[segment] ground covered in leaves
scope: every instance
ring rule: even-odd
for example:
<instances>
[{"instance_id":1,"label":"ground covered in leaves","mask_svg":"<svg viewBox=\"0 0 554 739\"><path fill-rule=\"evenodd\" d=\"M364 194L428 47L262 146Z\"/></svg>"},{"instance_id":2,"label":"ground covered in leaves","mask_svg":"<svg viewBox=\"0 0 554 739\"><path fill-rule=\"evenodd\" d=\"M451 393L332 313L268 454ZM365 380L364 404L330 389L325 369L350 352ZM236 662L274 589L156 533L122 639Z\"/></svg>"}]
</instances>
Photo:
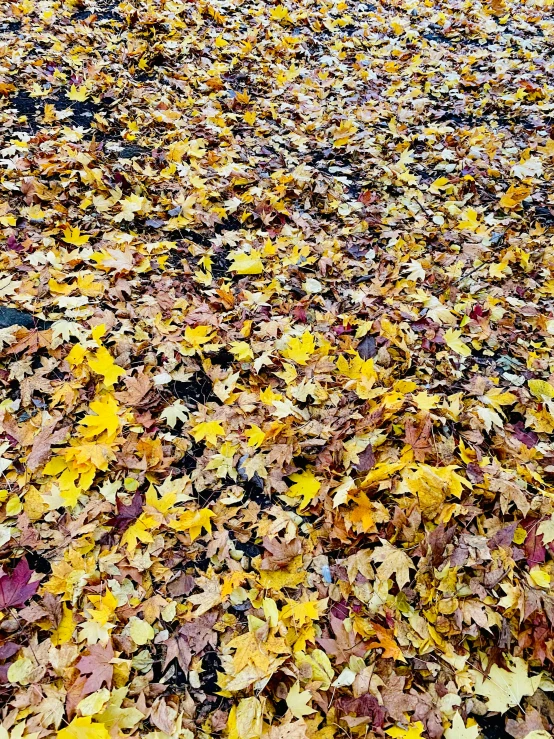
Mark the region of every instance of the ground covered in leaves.
<instances>
[{"instance_id":1,"label":"ground covered in leaves","mask_svg":"<svg viewBox=\"0 0 554 739\"><path fill-rule=\"evenodd\" d=\"M554 356L554 119L553 6L551 0L473 2L422 0L359 3L352 0L144 0L4 0L0 12L0 453L0 738L291 739L363 738L536 739L552 736L554 645Z\"/></svg>"}]
</instances>

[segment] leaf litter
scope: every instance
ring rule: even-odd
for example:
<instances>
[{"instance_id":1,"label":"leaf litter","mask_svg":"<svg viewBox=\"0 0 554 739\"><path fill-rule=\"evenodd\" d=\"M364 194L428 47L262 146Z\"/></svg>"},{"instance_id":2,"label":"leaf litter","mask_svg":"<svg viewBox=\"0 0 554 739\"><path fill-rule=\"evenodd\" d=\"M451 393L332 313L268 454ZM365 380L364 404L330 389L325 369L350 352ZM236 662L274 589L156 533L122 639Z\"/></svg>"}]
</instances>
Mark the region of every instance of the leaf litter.
<instances>
[{"instance_id":1,"label":"leaf litter","mask_svg":"<svg viewBox=\"0 0 554 739\"><path fill-rule=\"evenodd\" d=\"M322 2L15 0L0 8L0 234L0 472L0 736L4 739L80 739L228 737L232 739L330 739L335 736L445 739L550 736L553 728L554 554L554 262L552 1L548 0Z\"/></svg>"}]
</instances>

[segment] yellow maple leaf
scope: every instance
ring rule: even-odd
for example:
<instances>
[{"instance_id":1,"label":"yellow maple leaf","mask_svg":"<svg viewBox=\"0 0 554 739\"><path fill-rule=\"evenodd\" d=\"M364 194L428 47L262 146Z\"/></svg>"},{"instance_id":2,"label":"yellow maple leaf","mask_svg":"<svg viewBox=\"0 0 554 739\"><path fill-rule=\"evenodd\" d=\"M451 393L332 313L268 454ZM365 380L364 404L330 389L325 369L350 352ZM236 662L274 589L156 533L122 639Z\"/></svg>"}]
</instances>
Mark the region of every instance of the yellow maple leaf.
<instances>
[{"instance_id":1,"label":"yellow maple leaf","mask_svg":"<svg viewBox=\"0 0 554 739\"><path fill-rule=\"evenodd\" d=\"M71 446L60 452L67 463L74 461L79 470L88 470L91 466L98 470L107 471L110 462L116 459L116 455L111 445L97 442L99 441L80 443L75 443L72 439Z\"/></svg>"},{"instance_id":2,"label":"yellow maple leaf","mask_svg":"<svg viewBox=\"0 0 554 739\"><path fill-rule=\"evenodd\" d=\"M241 699L236 707L233 706L229 715L228 725L229 731L229 739L260 739L263 729L263 709L262 704L257 697L252 697Z\"/></svg>"},{"instance_id":3,"label":"yellow maple leaf","mask_svg":"<svg viewBox=\"0 0 554 739\"><path fill-rule=\"evenodd\" d=\"M507 209L515 208L519 204L533 192L533 188L527 185L522 184L518 185L511 185L506 193L501 198L499 202L500 206Z\"/></svg>"},{"instance_id":4,"label":"yellow maple leaf","mask_svg":"<svg viewBox=\"0 0 554 739\"><path fill-rule=\"evenodd\" d=\"M105 724L93 722L90 716L74 718L68 726L58 731L57 735L57 739L110 739L110 735Z\"/></svg>"},{"instance_id":5,"label":"yellow maple leaf","mask_svg":"<svg viewBox=\"0 0 554 739\"><path fill-rule=\"evenodd\" d=\"M301 627L313 620L319 619L319 607L324 607L327 601L309 601L298 603L291 600L282 610L281 615L284 620L291 619L295 627ZM320 602L323 605L319 606Z\"/></svg>"},{"instance_id":6,"label":"yellow maple leaf","mask_svg":"<svg viewBox=\"0 0 554 739\"><path fill-rule=\"evenodd\" d=\"M458 354L463 357L471 355L471 350L469 346L462 341L460 337L462 333L459 329L454 329L450 328L445 332L444 337L447 346Z\"/></svg>"},{"instance_id":7,"label":"yellow maple leaf","mask_svg":"<svg viewBox=\"0 0 554 739\"><path fill-rule=\"evenodd\" d=\"M257 425L253 424L251 427L244 432L248 440L248 446L252 447L257 448L262 444L264 440L266 435Z\"/></svg>"},{"instance_id":8,"label":"yellow maple leaf","mask_svg":"<svg viewBox=\"0 0 554 739\"><path fill-rule=\"evenodd\" d=\"M520 657L514 657L508 656L509 669L504 669L495 664L493 664L487 676L476 670L470 670L470 674L475 682L474 692L487 699L487 710L502 713L507 712L511 707L521 705L523 696L532 696L536 691L541 680L541 675L528 677L528 664Z\"/></svg>"},{"instance_id":9,"label":"yellow maple leaf","mask_svg":"<svg viewBox=\"0 0 554 739\"><path fill-rule=\"evenodd\" d=\"M466 229L475 232L480 228L480 224L478 218L478 213L472 208L467 208L462 214L462 219L458 224L458 229Z\"/></svg>"},{"instance_id":10,"label":"yellow maple leaf","mask_svg":"<svg viewBox=\"0 0 554 739\"><path fill-rule=\"evenodd\" d=\"M472 719L468 720L467 728L460 714L457 712L454 716L451 727L446 730L444 735L445 739L477 739L481 736L480 727L475 722L471 723ZM530 735L525 738L529 739Z\"/></svg>"},{"instance_id":11,"label":"yellow maple leaf","mask_svg":"<svg viewBox=\"0 0 554 739\"><path fill-rule=\"evenodd\" d=\"M90 368L95 372L103 376L105 385L111 387L118 381L119 377L126 375L126 370L115 364L114 359L106 348L101 346L94 355L90 354L87 357L87 361Z\"/></svg>"},{"instance_id":12,"label":"yellow maple leaf","mask_svg":"<svg viewBox=\"0 0 554 739\"><path fill-rule=\"evenodd\" d=\"M85 244L89 241L90 237L86 235L82 235L78 226L74 228L69 226L64 229L64 236L62 240L70 244L78 246Z\"/></svg>"},{"instance_id":13,"label":"yellow maple leaf","mask_svg":"<svg viewBox=\"0 0 554 739\"><path fill-rule=\"evenodd\" d=\"M287 569L283 570L273 571L261 570L259 574L259 583L263 589L270 589L280 591L284 588L295 588L305 580L306 576L306 571L301 569L302 565L301 561L303 557L297 557L294 561Z\"/></svg>"},{"instance_id":14,"label":"yellow maple leaf","mask_svg":"<svg viewBox=\"0 0 554 739\"><path fill-rule=\"evenodd\" d=\"M52 293L62 295L67 295L71 293L74 289L74 285L69 285L62 282L60 283L55 280L51 278L48 282L48 285Z\"/></svg>"},{"instance_id":15,"label":"yellow maple leaf","mask_svg":"<svg viewBox=\"0 0 554 739\"><path fill-rule=\"evenodd\" d=\"M206 440L209 444L216 445L218 437L224 436L225 432L221 424L216 421L212 421L206 422L206 421L198 424L190 430L196 442Z\"/></svg>"},{"instance_id":16,"label":"yellow maple leaf","mask_svg":"<svg viewBox=\"0 0 554 739\"><path fill-rule=\"evenodd\" d=\"M429 192L435 194L439 194L441 189L445 189L449 185L449 181L447 177L441 176L431 183L429 187Z\"/></svg>"},{"instance_id":17,"label":"yellow maple leaf","mask_svg":"<svg viewBox=\"0 0 554 739\"><path fill-rule=\"evenodd\" d=\"M76 88L75 84L72 84L69 93L66 93L66 95L70 100L78 102L84 102L88 97L88 91L86 85L82 85L78 88Z\"/></svg>"},{"instance_id":18,"label":"yellow maple leaf","mask_svg":"<svg viewBox=\"0 0 554 739\"><path fill-rule=\"evenodd\" d=\"M493 388L488 391L484 397L485 400L498 411L500 411L502 406L511 405L519 400L515 394L503 390L500 388Z\"/></svg>"},{"instance_id":19,"label":"yellow maple leaf","mask_svg":"<svg viewBox=\"0 0 554 739\"><path fill-rule=\"evenodd\" d=\"M385 731L385 733L392 737L394 739L421 739L424 726L422 722L416 722L406 729L396 726Z\"/></svg>"},{"instance_id":20,"label":"yellow maple leaf","mask_svg":"<svg viewBox=\"0 0 554 739\"><path fill-rule=\"evenodd\" d=\"M285 357L294 361L300 365L306 365L308 359L312 356L315 351L315 338L309 331L305 331L300 338L294 337L288 337L287 347L280 353Z\"/></svg>"},{"instance_id":21,"label":"yellow maple leaf","mask_svg":"<svg viewBox=\"0 0 554 739\"><path fill-rule=\"evenodd\" d=\"M347 514L347 519L353 524L359 524L355 529L359 532L368 533L374 526L375 522L373 505L365 493L361 490L358 494L352 497L354 505L353 509Z\"/></svg>"},{"instance_id":22,"label":"yellow maple leaf","mask_svg":"<svg viewBox=\"0 0 554 739\"><path fill-rule=\"evenodd\" d=\"M200 535L203 527L209 533L211 533L211 519L215 514L209 509L206 508L195 511L187 511L181 515L177 521L170 522L171 527L177 531L188 531L192 542Z\"/></svg>"},{"instance_id":23,"label":"yellow maple leaf","mask_svg":"<svg viewBox=\"0 0 554 739\"><path fill-rule=\"evenodd\" d=\"M149 489L147 490L145 498L146 504L152 507L163 515L171 512L177 500L177 493L175 490L164 493L161 498L158 495L154 486L150 485Z\"/></svg>"},{"instance_id":24,"label":"yellow maple leaf","mask_svg":"<svg viewBox=\"0 0 554 739\"><path fill-rule=\"evenodd\" d=\"M113 396L109 395L104 395L98 400L90 402L90 408L95 415L88 415L79 421L79 424L85 428L81 430L81 434L86 438L92 438L105 432L110 436L115 435L119 427L120 422L117 413L119 409L119 405Z\"/></svg>"},{"instance_id":25,"label":"yellow maple leaf","mask_svg":"<svg viewBox=\"0 0 554 739\"><path fill-rule=\"evenodd\" d=\"M273 405L274 401L279 400L283 398L282 394L274 392L273 387L269 386L263 390L260 390L260 400L266 405Z\"/></svg>"},{"instance_id":26,"label":"yellow maple leaf","mask_svg":"<svg viewBox=\"0 0 554 739\"><path fill-rule=\"evenodd\" d=\"M212 326L204 325L200 325L193 328L187 326L184 333L184 338L186 343L196 350L199 350L203 344L213 341L215 334Z\"/></svg>"},{"instance_id":27,"label":"yellow maple leaf","mask_svg":"<svg viewBox=\"0 0 554 739\"><path fill-rule=\"evenodd\" d=\"M270 16L272 20L292 22L287 8L280 4L279 4L270 11Z\"/></svg>"},{"instance_id":28,"label":"yellow maple leaf","mask_svg":"<svg viewBox=\"0 0 554 739\"><path fill-rule=\"evenodd\" d=\"M341 120L339 126L334 128L333 135L333 147L342 147L349 143L351 138L357 133L358 129L357 125L353 121L347 120Z\"/></svg>"},{"instance_id":29,"label":"yellow maple leaf","mask_svg":"<svg viewBox=\"0 0 554 739\"><path fill-rule=\"evenodd\" d=\"M234 251L229 254L229 258L233 260L229 268L231 271L241 275L255 275L263 273L263 264L261 260L261 253L256 250L252 250L248 253L241 251Z\"/></svg>"},{"instance_id":30,"label":"yellow maple leaf","mask_svg":"<svg viewBox=\"0 0 554 739\"><path fill-rule=\"evenodd\" d=\"M66 359L72 367L79 366L83 362L86 355L87 351L84 347L79 344L75 344L67 356Z\"/></svg>"},{"instance_id":31,"label":"yellow maple leaf","mask_svg":"<svg viewBox=\"0 0 554 739\"><path fill-rule=\"evenodd\" d=\"M254 354L250 345L245 341L232 341L229 346L230 351L238 361L249 361L254 359Z\"/></svg>"},{"instance_id":32,"label":"yellow maple leaf","mask_svg":"<svg viewBox=\"0 0 554 739\"><path fill-rule=\"evenodd\" d=\"M295 473L289 476L294 484L289 488L288 493L291 497L302 497L302 501L298 509L303 510L317 494L321 487L321 482L315 476L311 470L306 470L299 473Z\"/></svg>"},{"instance_id":33,"label":"yellow maple leaf","mask_svg":"<svg viewBox=\"0 0 554 739\"><path fill-rule=\"evenodd\" d=\"M498 263L493 263L489 265L489 277L501 278L506 277L511 271L507 262L502 261Z\"/></svg>"},{"instance_id":34,"label":"yellow maple leaf","mask_svg":"<svg viewBox=\"0 0 554 739\"><path fill-rule=\"evenodd\" d=\"M91 594L88 597L90 601L96 608L88 610L93 620L102 625L105 625L113 615L118 604L117 600L110 590L107 587L105 592L99 595Z\"/></svg>"},{"instance_id":35,"label":"yellow maple leaf","mask_svg":"<svg viewBox=\"0 0 554 739\"><path fill-rule=\"evenodd\" d=\"M127 547L131 556L133 556L139 542L146 544L152 543L155 540L149 530L157 527L157 520L151 515L143 513L124 533L121 540L121 544Z\"/></svg>"},{"instance_id":36,"label":"yellow maple leaf","mask_svg":"<svg viewBox=\"0 0 554 739\"><path fill-rule=\"evenodd\" d=\"M95 275L92 273L87 274L79 274L77 277L77 286L81 294L91 297L97 297L103 293L105 288L104 284L96 281Z\"/></svg>"},{"instance_id":37,"label":"yellow maple leaf","mask_svg":"<svg viewBox=\"0 0 554 739\"><path fill-rule=\"evenodd\" d=\"M287 706L295 718L301 719L302 717L315 712L315 709L311 708L308 704L312 698L312 694L308 690L300 691L300 683L297 681L291 688L286 699Z\"/></svg>"},{"instance_id":38,"label":"yellow maple leaf","mask_svg":"<svg viewBox=\"0 0 554 739\"><path fill-rule=\"evenodd\" d=\"M121 211L112 219L116 222L120 222L124 220L130 221L134 219L136 213L145 210L150 203L146 197L137 195L135 192L126 198L120 201Z\"/></svg>"}]
</instances>

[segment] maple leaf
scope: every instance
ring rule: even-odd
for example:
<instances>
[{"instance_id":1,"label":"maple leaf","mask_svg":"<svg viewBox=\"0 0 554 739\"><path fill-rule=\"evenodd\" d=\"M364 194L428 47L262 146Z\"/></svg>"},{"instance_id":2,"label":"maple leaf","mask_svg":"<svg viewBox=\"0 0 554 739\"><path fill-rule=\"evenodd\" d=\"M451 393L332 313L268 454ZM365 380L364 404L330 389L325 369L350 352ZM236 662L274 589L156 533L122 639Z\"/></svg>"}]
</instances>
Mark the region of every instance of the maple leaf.
<instances>
[{"instance_id":1,"label":"maple leaf","mask_svg":"<svg viewBox=\"0 0 554 739\"><path fill-rule=\"evenodd\" d=\"M460 337L462 333L461 330L457 330L450 328L445 332L444 337L447 346L458 354L463 357L471 355L471 350L469 346L462 341Z\"/></svg>"},{"instance_id":2,"label":"maple leaf","mask_svg":"<svg viewBox=\"0 0 554 739\"><path fill-rule=\"evenodd\" d=\"M32 575L35 574L29 567L26 559L21 559L16 566L11 574L5 574L0 577L0 609L3 610L13 607L22 607L36 592L39 586L39 581L29 582Z\"/></svg>"},{"instance_id":3,"label":"maple leaf","mask_svg":"<svg viewBox=\"0 0 554 739\"><path fill-rule=\"evenodd\" d=\"M82 675L88 675L85 683L83 687L83 694L88 694L99 690L104 683L108 689L111 688L113 676L114 668L111 662L114 658L114 651L110 640L105 647L99 644L94 645L89 647L89 655L83 657L77 662L77 667Z\"/></svg>"},{"instance_id":4,"label":"maple leaf","mask_svg":"<svg viewBox=\"0 0 554 739\"><path fill-rule=\"evenodd\" d=\"M194 328L188 326L185 328L184 337L185 341L196 350L199 350L206 343L213 341L216 335L212 326L206 325L199 325Z\"/></svg>"},{"instance_id":5,"label":"maple leaf","mask_svg":"<svg viewBox=\"0 0 554 739\"><path fill-rule=\"evenodd\" d=\"M263 714L262 705L257 697L253 696L251 697L242 699L237 706L232 708L229 717L229 735L231 738L235 735L238 739L257 739L261 736L263 728Z\"/></svg>"},{"instance_id":6,"label":"maple leaf","mask_svg":"<svg viewBox=\"0 0 554 739\"><path fill-rule=\"evenodd\" d=\"M407 662L391 631L384 628L377 624L373 623L372 628L376 633L378 641L374 642L368 644L368 648L379 648L383 650L382 657L385 659L390 658L404 662Z\"/></svg>"},{"instance_id":7,"label":"maple leaf","mask_svg":"<svg viewBox=\"0 0 554 739\"><path fill-rule=\"evenodd\" d=\"M135 407L139 407L144 404L145 399L153 385L148 376L143 373L139 373L134 377L128 377L124 380L127 390L115 393L116 399L121 403Z\"/></svg>"},{"instance_id":8,"label":"maple leaf","mask_svg":"<svg viewBox=\"0 0 554 739\"><path fill-rule=\"evenodd\" d=\"M300 365L306 365L308 360L313 354L315 351L315 341L314 337L309 331L305 331L300 338L294 337L288 337L287 347L281 352L284 357L291 359Z\"/></svg>"},{"instance_id":9,"label":"maple leaf","mask_svg":"<svg viewBox=\"0 0 554 739\"><path fill-rule=\"evenodd\" d=\"M430 416L426 415L417 427L410 418L406 421L405 434L406 443L411 445L416 460L424 462L426 455L430 454L432 450L432 446L429 440L432 425Z\"/></svg>"},{"instance_id":10,"label":"maple leaf","mask_svg":"<svg viewBox=\"0 0 554 739\"><path fill-rule=\"evenodd\" d=\"M80 432L87 438L92 438L106 432L109 437L114 436L119 428L119 418L117 414L119 407L114 397L110 395L104 395L101 398L90 403L90 408L96 415L89 415L80 420L79 425L86 427Z\"/></svg>"},{"instance_id":11,"label":"maple leaf","mask_svg":"<svg viewBox=\"0 0 554 739\"><path fill-rule=\"evenodd\" d=\"M107 387L112 387L118 380L122 376L127 372L121 367L115 364L113 358L109 352L105 347L100 347L94 355L90 355L86 358L91 369L104 377L104 382Z\"/></svg>"},{"instance_id":12,"label":"maple leaf","mask_svg":"<svg viewBox=\"0 0 554 739\"><path fill-rule=\"evenodd\" d=\"M395 739L421 739L424 728L423 723L418 721L410 726L406 729L398 726L387 729L385 733Z\"/></svg>"},{"instance_id":13,"label":"maple leaf","mask_svg":"<svg viewBox=\"0 0 554 739\"><path fill-rule=\"evenodd\" d=\"M133 192L131 195L125 198L120 201L121 211L112 219L117 223L118 223L124 220L129 221L133 220L136 213L147 209L148 201L146 197L140 196Z\"/></svg>"},{"instance_id":14,"label":"maple leaf","mask_svg":"<svg viewBox=\"0 0 554 739\"><path fill-rule=\"evenodd\" d=\"M223 436L225 432L221 424L216 421L210 421L208 422L201 422L191 429L191 432L196 442L206 440L209 444L216 445L218 437Z\"/></svg>"},{"instance_id":15,"label":"maple leaf","mask_svg":"<svg viewBox=\"0 0 554 739\"><path fill-rule=\"evenodd\" d=\"M459 229L466 229L472 231L476 231L479 229L480 225L478 217L478 213L472 208L467 208L462 214L463 218L459 221L458 226Z\"/></svg>"},{"instance_id":16,"label":"maple leaf","mask_svg":"<svg viewBox=\"0 0 554 739\"><path fill-rule=\"evenodd\" d=\"M160 415L161 418L172 428L176 427L177 421L184 423L188 421L189 410L180 400L176 400L175 402L165 408Z\"/></svg>"},{"instance_id":17,"label":"maple leaf","mask_svg":"<svg viewBox=\"0 0 554 739\"><path fill-rule=\"evenodd\" d=\"M229 258L233 261L228 269L240 275L257 275L263 273L263 265L260 252L256 250L251 250L250 253L239 251L229 252Z\"/></svg>"},{"instance_id":18,"label":"maple leaf","mask_svg":"<svg viewBox=\"0 0 554 739\"><path fill-rule=\"evenodd\" d=\"M289 488L288 493L291 497L302 497L302 501L298 510L304 509L318 493L321 487L321 482L315 476L311 470L305 470L300 473L296 473L289 475L290 479L294 484Z\"/></svg>"},{"instance_id":19,"label":"maple leaf","mask_svg":"<svg viewBox=\"0 0 554 739\"><path fill-rule=\"evenodd\" d=\"M470 673L475 682L474 690L477 694L486 698L488 710L500 713L505 713L512 707L520 704L524 696L533 696L538 687L541 679L541 674L533 677L528 677L528 664L520 657L508 657L509 663L508 669L504 669L495 664L491 668L487 676L472 669Z\"/></svg>"},{"instance_id":20,"label":"maple leaf","mask_svg":"<svg viewBox=\"0 0 554 739\"><path fill-rule=\"evenodd\" d=\"M195 540L201 533L202 527L211 534L211 519L215 514L210 510L205 508L195 511L187 511L181 515L177 521L172 521L170 525L174 530L181 531L189 531L191 542Z\"/></svg>"},{"instance_id":21,"label":"maple leaf","mask_svg":"<svg viewBox=\"0 0 554 739\"><path fill-rule=\"evenodd\" d=\"M255 448L259 448L263 442L265 438L265 434L259 426L254 424L244 432L248 440L248 445Z\"/></svg>"},{"instance_id":22,"label":"maple leaf","mask_svg":"<svg viewBox=\"0 0 554 739\"><path fill-rule=\"evenodd\" d=\"M299 719L316 711L312 708L308 704L312 698L312 694L308 690L300 691L300 684L297 680L290 689L287 696L286 701L287 706L294 717Z\"/></svg>"},{"instance_id":23,"label":"maple leaf","mask_svg":"<svg viewBox=\"0 0 554 739\"><path fill-rule=\"evenodd\" d=\"M93 722L90 716L74 718L68 726L57 732L57 739L110 739L110 735L104 723Z\"/></svg>"},{"instance_id":24,"label":"maple leaf","mask_svg":"<svg viewBox=\"0 0 554 739\"><path fill-rule=\"evenodd\" d=\"M321 645L327 654L334 656L336 665L339 665L349 661L351 656L361 656L366 654L367 650L367 644L359 638L353 630L347 631L343 621L332 614L329 620L331 628L335 636L335 640L326 636L317 638L317 643Z\"/></svg>"},{"instance_id":25,"label":"maple leaf","mask_svg":"<svg viewBox=\"0 0 554 739\"><path fill-rule=\"evenodd\" d=\"M86 235L82 235L78 226L73 228L69 226L64 230L64 233L63 241L72 245L79 246L88 243L90 237Z\"/></svg>"},{"instance_id":26,"label":"maple leaf","mask_svg":"<svg viewBox=\"0 0 554 739\"><path fill-rule=\"evenodd\" d=\"M300 603L288 603L283 609L281 614L283 619L287 620L290 618L296 627L301 627L315 619L319 619L320 613L320 608L324 606L325 601L307 601Z\"/></svg>"},{"instance_id":27,"label":"maple leaf","mask_svg":"<svg viewBox=\"0 0 554 739\"><path fill-rule=\"evenodd\" d=\"M47 424L37 435L33 440L31 452L27 458L27 466L29 470L35 471L45 462L49 455L52 446L62 443L67 436L71 428L70 426L65 426L55 431L55 428L58 424L58 418L51 423Z\"/></svg>"},{"instance_id":28,"label":"maple leaf","mask_svg":"<svg viewBox=\"0 0 554 739\"><path fill-rule=\"evenodd\" d=\"M79 86L79 88L76 88L75 84L72 84L69 93L66 93L66 95L70 100L78 102L84 102L88 97L88 93L87 86L84 84Z\"/></svg>"},{"instance_id":29,"label":"maple leaf","mask_svg":"<svg viewBox=\"0 0 554 739\"><path fill-rule=\"evenodd\" d=\"M398 586L401 590L410 580L409 570L416 567L407 553L394 547L386 540L380 539L381 543L381 547L374 550L371 556L372 561L382 562L376 570L377 575L380 580L385 581L395 574Z\"/></svg>"},{"instance_id":30,"label":"maple leaf","mask_svg":"<svg viewBox=\"0 0 554 739\"><path fill-rule=\"evenodd\" d=\"M210 579L206 577L200 577L197 581L197 586L201 588L203 592L189 596L188 600L194 605L199 606L194 612L195 617L201 616L215 606L220 604L222 600L221 587L217 579Z\"/></svg>"},{"instance_id":31,"label":"maple leaf","mask_svg":"<svg viewBox=\"0 0 554 739\"><path fill-rule=\"evenodd\" d=\"M123 504L119 498L117 501L117 515L107 521L107 525L112 525L118 532L124 532L140 515L143 509L144 501L142 494L137 491L133 497L131 504L127 505Z\"/></svg>"},{"instance_id":32,"label":"maple leaf","mask_svg":"<svg viewBox=\"0 0 554 739\"><path fill-rule=\"evenodd\" d=\"M157 519L152 516L142 513L139 518L126 529L121 539L121 544L127 546L131 555L133 555L137 547L139 541L146 544L152 543L154 539L150 531L153 528L157 527Z\"/></svg>"},{"instance_id":33,"label":"maple leaf","mask_svg":"<svg viewBox=\"0 0 554 739\"><path fill-rule=\"evenodd\" d=\"M271 555L263 558L261 565L261 569L274 571L285 567L296 557L302 553L302 545L300 540L296 539L290 542L281 541L277 538L264 537L263 542L264 547Z\"/></svg>"},{"instance_id":34,"label":"maple leaf","mask_svg":"<svg viewBox=\"0 0 554 739\"><path fill-rule=\"evenodd\" d=\"M451 727L446 730L444 735L445 739L478 739L480 732L480 727L476 724L466 727L460 714L456 713L453 718Z\"/></svg>"}]
</instances>

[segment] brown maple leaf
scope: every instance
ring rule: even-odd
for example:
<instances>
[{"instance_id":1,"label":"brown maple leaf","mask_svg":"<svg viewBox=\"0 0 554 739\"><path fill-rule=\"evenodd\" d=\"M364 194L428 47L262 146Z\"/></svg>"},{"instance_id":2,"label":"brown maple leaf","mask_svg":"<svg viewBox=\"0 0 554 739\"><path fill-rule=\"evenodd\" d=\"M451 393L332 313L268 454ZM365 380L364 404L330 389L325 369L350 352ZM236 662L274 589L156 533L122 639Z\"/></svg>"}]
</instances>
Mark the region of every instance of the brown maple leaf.
<instances>
[{"instance_id":1,"label":"brown maple leaf","mask_svg":"<svg viewBox=\"0 0 554 739\"><path fill-rule=\"evenodd\" d=\"M34 438L31 452L27 458L27 466L30 471L35 471L45 462L49 455L52 446L62 443L65 439L70 430L70 426L64 426L56 431L54 430L60 419L56 418L53 422L45 426Z\"/></svg>"},{"instance_id":2,"label":"brown maple leaf","mask_svg":"<svg viewBox=\"0 0 554 739\"><path fill-rule=\"evenodd\" d=\"M367 644L357 635L352 631L348 632L345 627L343 621L335 616L331 615L330 622L335 638L323 637L316 640L320 644L326 653L335 657L335 663L338 665L348 662L351 656L363 656L367 650Z\"/></svg>"},{"instance_id":3,"label":"brown maple leaf","mask_svg":"<svg viewBox=\"0 0 554 739\"><path fill-rule=\"evenodd\" d=\"M195 620L186 624L180 628L176 635L169 639L166 643L167 650L163 667L164 671L173 659L177 660L183 671L187 672L193 655L198 655L207 646L215 647L217 643L217 633L212 629L218 618L218 614L215 612L204 614Z\"/></svg>"},{"instance_id":4,"label":"brown maple leaf","mask_svg":"<svg viewBox=\"0 0 554 739\"><path fill-rule=\"evenodd\" d=\"M110 661L114 658L114 650L110 641L105 647L100 644L93 645L89 647L89 655L81 658L77 664L77 667L82 675L89 675L84 685L83 694L87 695L100 689L104 683L108 689L111 689L113 674L113 666Z\"/></svg>"},{"instance_id":5,"label":"brown maple leaf","mask_svg":"<svg viewBox=\"0 0 554 739\"><path fill-rule=\"evenodd\" d=\"M300 539L295 539L290 542L286 542L282 541L277 538L264 537L263 542L264 548L270 553L269 556L265 556L261 564L261 570L275 571L285 567L296 557L302 553L302 547Z\"/></svg>"},{"instance_id":6,"label":"brown maple leaf","mask_svg":"<svg viewBox=\"0 0 554 739\"><path fill-rule=\"evenodd\" d=\"M115 396L120 402L130 406L137 407L146 405L146 397L153 386L148 376L143 373L140 373L133 377L128 377L124 380L127 390L115 393Z\"/></svg>"},{"instance_id":7,"label":"brown maple leaf","mask_svg":"<svg viewBox=\"0 0 554 739\"><path fill-rule=\"evenodd\" d=\"M427 455L432 452L432 447L429 440L432 425L430 416L427 414L422 420L420 424L416 425L411 419L407 419L405 427L405 440L412 448L416 460L420 462L424 462Z\"/></svg>"}]
</instances>

